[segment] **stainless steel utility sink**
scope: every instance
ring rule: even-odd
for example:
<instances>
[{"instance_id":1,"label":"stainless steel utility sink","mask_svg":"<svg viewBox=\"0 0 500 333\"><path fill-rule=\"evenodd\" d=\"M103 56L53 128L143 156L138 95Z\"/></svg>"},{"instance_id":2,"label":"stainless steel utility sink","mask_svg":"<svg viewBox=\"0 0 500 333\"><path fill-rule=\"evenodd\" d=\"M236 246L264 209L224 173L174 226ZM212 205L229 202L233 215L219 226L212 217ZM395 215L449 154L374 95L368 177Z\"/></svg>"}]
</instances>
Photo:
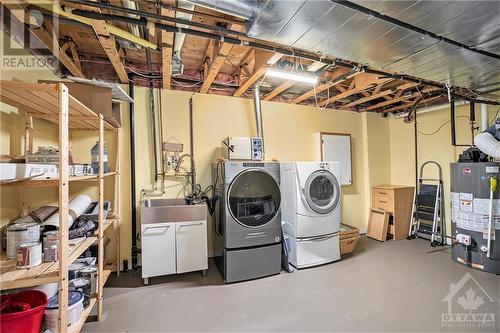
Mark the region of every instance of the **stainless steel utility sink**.
<instances>
[{"instance_id":1,"label":"stainless steel utility sink","mask_svg":"<svg viewBox=\"0 0 500 333\"><path fill-rule=\"evenodd\" d=\"M147 199L142 201L141 208L141 224L158 223L173 222L194 221L207 220L207 208L206 204L187 205L184 199Z\"/></svg>"}]
</instances>

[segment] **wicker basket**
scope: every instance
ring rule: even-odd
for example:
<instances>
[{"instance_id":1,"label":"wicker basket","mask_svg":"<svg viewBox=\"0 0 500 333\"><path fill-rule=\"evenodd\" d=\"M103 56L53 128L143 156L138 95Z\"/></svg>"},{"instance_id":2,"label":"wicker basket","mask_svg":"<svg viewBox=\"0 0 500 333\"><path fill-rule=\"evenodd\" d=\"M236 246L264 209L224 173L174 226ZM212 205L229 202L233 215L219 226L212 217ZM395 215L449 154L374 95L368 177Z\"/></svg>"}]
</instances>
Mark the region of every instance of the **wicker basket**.
<instances>
[{"instance_id":1,"label":"wicker basket","mask_svg":"<svg viewBox=\"0 0 500 333\"><path fill-rule=\"evenodd\" d=\"M352 253L356 245L359 238L359 229L354 227L342 224L341 223L340 234L340 253L341 255L345 254Z\"/></svg>"}]
</instances>

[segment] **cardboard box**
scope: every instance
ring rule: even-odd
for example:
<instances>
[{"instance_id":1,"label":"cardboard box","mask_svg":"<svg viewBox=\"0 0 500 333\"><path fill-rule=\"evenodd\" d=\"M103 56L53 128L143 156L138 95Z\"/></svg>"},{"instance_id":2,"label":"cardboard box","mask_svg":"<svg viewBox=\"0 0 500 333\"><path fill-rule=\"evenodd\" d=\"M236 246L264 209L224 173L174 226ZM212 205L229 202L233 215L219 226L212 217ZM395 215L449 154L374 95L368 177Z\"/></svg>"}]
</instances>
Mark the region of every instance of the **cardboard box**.
<instances>
[{"instance_id":1,"label":"cardboard box","mask_svg":"<svg viewBox=\"0 0 500 333\"><path fill-rule=\"evenodd\" d=\"M38 179L59 178L58 169L57 165L53 164L37 164L15 163L0 163L0 180L5 181L17 179L21 179L31 177L34 179Z\"/></svg>"},{"instance_id":2,"label":"cardboard box","mask_svg":"<svg viewBox=\"0 0 500 333\"><path fill-rule=\"evenodd\" d=\"M83 104L92 110L97 113L103 114L105 120L106 120L115 127L121 127L120 106L120 102L113 102L112 97L112 92L111 88L94 86L89 84L70 82L63 82L68 88L70 95L71 95ZM38 80L39 83L60 83L56 81Z\"/></svg>"}]
</instances>

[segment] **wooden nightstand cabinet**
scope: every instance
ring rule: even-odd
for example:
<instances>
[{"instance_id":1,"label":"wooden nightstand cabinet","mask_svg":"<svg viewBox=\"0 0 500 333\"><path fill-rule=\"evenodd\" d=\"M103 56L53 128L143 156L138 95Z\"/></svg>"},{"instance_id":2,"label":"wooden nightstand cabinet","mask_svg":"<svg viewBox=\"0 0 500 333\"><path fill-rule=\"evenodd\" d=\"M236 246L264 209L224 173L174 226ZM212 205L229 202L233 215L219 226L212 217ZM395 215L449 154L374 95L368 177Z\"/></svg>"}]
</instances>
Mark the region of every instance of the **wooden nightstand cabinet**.
<instances>
[{"instance_id":1,"label":"wooden nightstand cabinet","mask_svg":"<svg viewBox=\"0 0 500 333\"><path fill-rule=\"evenodd\" d=\"M372 208L387 211L392 215L392 223L388 228L388 233L392 235L394 240L406 239L408 235L410 221L413 201L414 187L393 185L380 185L372 187Z\"/></svg>"}]
</instances>

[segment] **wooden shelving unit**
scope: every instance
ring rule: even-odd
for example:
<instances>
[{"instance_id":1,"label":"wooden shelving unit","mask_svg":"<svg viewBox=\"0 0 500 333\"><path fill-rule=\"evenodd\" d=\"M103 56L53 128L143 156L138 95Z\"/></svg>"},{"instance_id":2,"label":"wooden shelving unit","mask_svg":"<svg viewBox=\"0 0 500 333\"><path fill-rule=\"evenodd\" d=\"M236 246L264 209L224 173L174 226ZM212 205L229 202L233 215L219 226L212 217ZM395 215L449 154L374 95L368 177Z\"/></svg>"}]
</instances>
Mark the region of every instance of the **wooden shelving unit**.
<instances>
[{"instance_id":1,"label":"wooden shelving unit","mask_svg":"<svg viewBox=\"0 0 500 333\"><path fill-rule=\"evenodd\" d=\"M121 130L106 122L102 115L95 113L70 95L67 88L63 83L53 84L0 81L0 101L18 108L26 113L25 152L32 152L32 118L40 118L59 124L59 179L27 180L4 183L0 186L21 186L23 193L23 201L21 207L21 215L27 214L30 206L28 192L33 187L49 187L58 186L59 190L59 260L54 263L45 263L29 269L16 269L14 260L7 260L3 255L0 262L0 290L4 290L28 287L55 282L59 283L59 301L58 332L79 332L95 305L97 305L97 320L102 319L103 295L103 287L113 269L119 274L119 228L121 223L119 214L121 206L120 193L120 166ZM91 246L98 241L98 259L99 283L97 295L91 299L89 307L85 309L82 320L76 325L67 328L68 294L68 266ZM77 242L68 239L68 217L69 187L73 182L98 182L98 209L99 213L98 228L94 235ZM74 130L94 130L98 132L99 152L99 175L70 177L68 161L69 153L69 129ZM115 171L103 173L104 130L114 131L117 136ZM104 261L104 231L112 226L116 236L117 258L115 263L107 265ZM114 187L114 212L110 212L104 220L104 190L105 178L115 177Z\"/></svg>"}]
</instances>

